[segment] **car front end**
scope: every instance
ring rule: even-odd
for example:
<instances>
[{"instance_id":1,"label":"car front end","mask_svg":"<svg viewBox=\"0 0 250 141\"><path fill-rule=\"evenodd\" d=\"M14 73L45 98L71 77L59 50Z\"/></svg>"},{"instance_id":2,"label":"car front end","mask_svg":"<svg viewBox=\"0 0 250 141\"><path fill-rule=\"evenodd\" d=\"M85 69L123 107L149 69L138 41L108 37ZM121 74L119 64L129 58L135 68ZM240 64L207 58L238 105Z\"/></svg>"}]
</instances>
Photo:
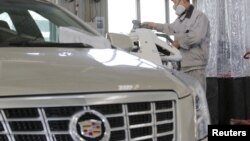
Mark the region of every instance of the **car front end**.
<instances>
[{"instance_id":1,"label":"car front end","mask_svg":"<svg viewBox=\"0 0 250 141\"><path fill-rule=\"evenodd\" d=\"M206 125L209 123L204 93L194 81L174 71L169 70L138 57L117 49L111 49L110 43L75 17L56 6L48 2L40 0L1 0L0 5L0 22L3 21L0 27L0 141L125 141L193 141L202 139L206 137ZM70 37L65 39L66 35Z\"/></svg>"}]
</instances>

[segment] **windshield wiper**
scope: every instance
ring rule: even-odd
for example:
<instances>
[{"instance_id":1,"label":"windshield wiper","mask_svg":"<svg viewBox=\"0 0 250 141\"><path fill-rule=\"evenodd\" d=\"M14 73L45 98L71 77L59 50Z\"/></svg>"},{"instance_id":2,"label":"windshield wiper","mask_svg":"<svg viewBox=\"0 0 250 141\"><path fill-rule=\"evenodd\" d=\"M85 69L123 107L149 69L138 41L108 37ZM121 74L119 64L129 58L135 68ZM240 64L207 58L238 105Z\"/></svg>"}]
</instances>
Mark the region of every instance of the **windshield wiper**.
<instances>
[{"instance_id":1,"label":"windshield wiper","mask_svg":"<svg viewBox=\"0 0 250 141\"><path fill-rule=\"evenodd\" d=\"M79 43L61 43L45 42L36 42L24 41L20 41L18 42L14 42L4 43L0 45L2 47L60 47L71 48L69 47L76 48L93 48L93 46L87 44Z\"/></svg>"}]
</instances>

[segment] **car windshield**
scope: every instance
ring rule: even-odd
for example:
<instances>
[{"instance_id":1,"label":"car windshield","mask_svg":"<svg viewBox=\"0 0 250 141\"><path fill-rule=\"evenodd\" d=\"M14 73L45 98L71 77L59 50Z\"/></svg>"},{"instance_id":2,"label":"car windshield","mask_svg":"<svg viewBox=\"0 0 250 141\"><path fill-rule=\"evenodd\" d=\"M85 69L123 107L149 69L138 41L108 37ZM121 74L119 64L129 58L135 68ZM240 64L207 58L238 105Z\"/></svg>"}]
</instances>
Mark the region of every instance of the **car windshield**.
<instances>
[{"instance_id":1,"label":"car windshield","mask_svg":"<svg viewBox=\"0 0 250 141\"><path fill-rule=\"evenodd\" d=\"M1 0L0 3L0 44L4 44L22 42L27 41L31 42L48 43L73 43L80 42L72 39L70 39L77 36L81 36L87 38L94 37L98 35L85 25L80 22L61 9L49 3L44 1L18 0Z\"/></svg>"}]
</instances>

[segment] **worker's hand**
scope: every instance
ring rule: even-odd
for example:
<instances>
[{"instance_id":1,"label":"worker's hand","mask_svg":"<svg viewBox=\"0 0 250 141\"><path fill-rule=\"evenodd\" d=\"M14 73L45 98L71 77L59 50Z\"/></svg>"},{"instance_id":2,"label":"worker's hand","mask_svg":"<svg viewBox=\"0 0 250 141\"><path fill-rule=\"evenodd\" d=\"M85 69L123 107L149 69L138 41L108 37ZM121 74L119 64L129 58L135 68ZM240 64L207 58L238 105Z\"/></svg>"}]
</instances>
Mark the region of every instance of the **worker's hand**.
<instances>
[{"instance_id":1,"label":"worker's hand","mask_svg":"<svg viewBox=\"0 0 250 141\"><path fill-rule=\"evenodd\" d=\"M157 28L155 27L155 23L153 22L145 22L141 24L142 28L153 29Z\"/></svg>"},{"instance_id":2,"label":"worker's hand","mask_svg":"<svg viewBox=\"0 0 250 141\"><path fill-rule=\"evenodd\" d=\"M180 46L179 42L175 40L174 42L173 40L172 46L176 47L178 50L180 47Z\"/></svg>"}]
</instances>

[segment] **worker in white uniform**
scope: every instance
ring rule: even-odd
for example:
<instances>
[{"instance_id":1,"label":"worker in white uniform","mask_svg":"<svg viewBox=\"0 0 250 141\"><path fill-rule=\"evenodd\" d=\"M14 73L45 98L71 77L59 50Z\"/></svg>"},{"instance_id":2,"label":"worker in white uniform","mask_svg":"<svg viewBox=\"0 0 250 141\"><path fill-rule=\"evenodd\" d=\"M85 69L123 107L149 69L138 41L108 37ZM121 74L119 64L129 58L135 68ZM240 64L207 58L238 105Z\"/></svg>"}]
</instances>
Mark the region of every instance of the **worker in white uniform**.
<instances>
[{"instance_id":1,"label":"worker in white uniform","mask_svg":"<svg viewBox=\"0 0 250 141\"><path fill-rule=\"evenodd\" d=\"M163 32L169 35L174 35L174 42L171 44L175 47L179 49L182 54L183 58L181 62L181 70L197 79L202 85L206 91L206 76L205 69L207 64L208 56L208 52L210 40L210 30L209 21L206 15L200 11L196 10L193 5L190 4L189 0L171 0L174 4L174 8L178 17L172 24L163 24L151 22L143 22L142 27L156 30L160 32Z\"/></svg>"}]
</instances>

